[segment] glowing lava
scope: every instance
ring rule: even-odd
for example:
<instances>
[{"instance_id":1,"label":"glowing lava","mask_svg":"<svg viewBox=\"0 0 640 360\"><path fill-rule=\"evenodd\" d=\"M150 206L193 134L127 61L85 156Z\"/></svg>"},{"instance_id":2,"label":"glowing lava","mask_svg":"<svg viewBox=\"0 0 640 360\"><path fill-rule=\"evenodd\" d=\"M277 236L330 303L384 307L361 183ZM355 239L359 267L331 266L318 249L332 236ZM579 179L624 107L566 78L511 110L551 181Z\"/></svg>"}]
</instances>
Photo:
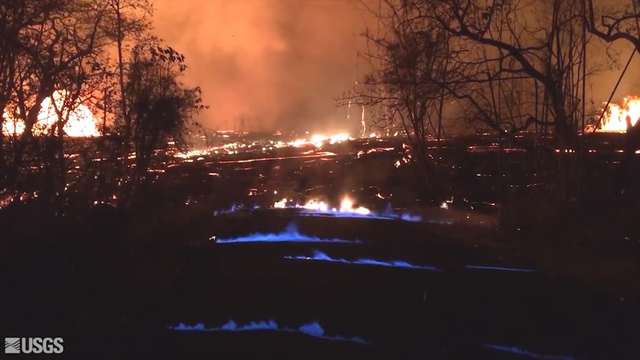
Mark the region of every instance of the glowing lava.
<instances>
[{"instance_id":1,"label":"glowing lava","mask_svg":"<svg viewBox=\"0 0 640 360\"><path fill-rule=\"evenodd\" d=\"M596 131L605 132L626 132L628 127L635 125L640 117L640 97L634 96L624 97L622 105L614 104L610 104L602 119L600 126Z\"/></svg>"},{"instance_id":2,"label":"glowing lava","mask_svg":"<svg viewBox=\"0 0 640 360\"><path fill-rule=\"evenodd\" d=\"M270 321L252 322L243 326L238 326L232 319L229 322L219 327L211 328L206 328L204 324L200 323L194 326L188 326L182 323L174 327L170 327L171 330L188 331L248 331L265 330L300 333L314 337L330 340L347 341L355 342L365 345L371 345L366 341L356 337L349 338L338 335L334 336L327 336L318 322L314 322L303 325L297 329L280 328L276 322L271 320Z\"/></svg>"},{"instance_id":3,"label":"glowing lava","mask_svg":"<svg viewBox=\"0 0 640 360\"><path fill-rule=\"evenodd\" d=\"M322 147L326 143L334 144L343 142L351 139L347 133L342 133L329 136L321 135L314 135L309 139L298 139L288 143L287 144L291 146L298 147L312 145L316 147Z\"/></svg>"},{"instance_id":4,"label":"glowing lava","mask_svg":"<svg viewBox=\"0 0 640 360\"><path fill-rule=\"evenodd\" d=\"M70 112L67 110L63 110L62 117L64 119L68 116L68 120L63 129L67 136L72 137L87 137L100 136L95 119L92 112L86 105L79 104ZM57 126L59 119L56 108L60 109L64 108L65 94L63 91L56 91L51 98L46 98L42 103L42 108L38 116L38 120L33 129L34 135L41 135L50 133ZM20 120L13 119L9 114L5 112L5 119L2 130L4 134L10 135L23 133L25 129L24 123ZM52 101L55 101L55 107Z\"/></svg>"},{"instance_id":5,"label":"glowing lava","mask_svg":"<svg viewBox=\"0 0 640 360\"><path fill-rule=\"evenodd\" d=\"M308 236L300 233L295 224L291 223L284 232L278 233L273 233L265 234L257 233L241 237L225 239L220 239L216 240L216 243L242 243L265 242L294 242L313 243L317 242L328 243L359 243L358 239L353 241L338 239L323 239L316 237Z\"/></svg>"},{"instance_id":6,"label":"glowing lava","mask_svg":"<svg viewBox=\"0 0 640 360\"><path fill-rule=\"evenodd\" d=\"M281 148L299 147L314 147L318 149L322 148L326 143L333 144L340 143L351 139L347 133L328 136L320 135L314 135L308 138L292 140L287 142L270 140L266 143L257 141L248 144L240 142L230 143L218 146L214 146L201 150L195 150L182 153L175 153L174 157L185 158L199 157L214 154L223 154L234 155L239 153L239 151L259 151L263 153ZM329 152L316 153L314 154L310 151L298 156L276 157L270 157L266 158L238 160L233 162L245 162L266 161L290 158L317 157L332 156L337 155ZM223 136L228 138L228 135Z\"/></svg>"}]
</instances>

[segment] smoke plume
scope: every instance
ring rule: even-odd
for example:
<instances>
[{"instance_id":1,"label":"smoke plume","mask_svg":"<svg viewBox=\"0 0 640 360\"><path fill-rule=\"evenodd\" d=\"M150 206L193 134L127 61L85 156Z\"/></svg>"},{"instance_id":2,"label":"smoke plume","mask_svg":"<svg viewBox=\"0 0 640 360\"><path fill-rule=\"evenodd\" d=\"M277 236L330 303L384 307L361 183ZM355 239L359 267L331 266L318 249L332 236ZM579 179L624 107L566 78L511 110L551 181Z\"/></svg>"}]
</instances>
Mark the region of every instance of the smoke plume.
<instances>
[{"instance_id":1,"label":"smoke plume","mask_svg":"<svg viewBox=\"0 0 640 360\"><path fill-rule=\"evenodd\" d=\"M351 123L346 122L347 108L337 108L334 98L352 89L357 66L357 75L360 80L369 69L363 57L357 60L356 52L366 53L367 42L361 35L365 27L376 29L377 21L371 10L378 10L379 0L155 0L154 31L170 45L185 55L189 66L185 80L186 84L202 86L204 100L211 108L198 119L210 129L265 130L289 130L331 132L353 131L359 129L360 109L351 107ZM615 69L591 78L587 91L587 103L597 107L607 100L622 70ZM623 96L640 92L640 83L637 79L640 59L638 55L628 71L613 99L617 103ZM619 53L621 66L625 63L632 50L628 43L620 42L613 46ZM591 61L599 54L589 54Z\"/></svg>"},{"instance_id":2,"label":"smoke plume","mask_svg":"<svg viewBox=\"0 0 640 360\"><path fill-rule=\"evenodd\" d=\"M287 130L318 131L347 130L346 109L337 107L334 98L352 88L356 69L356 56L358 49L362 50L366 43L360 35L369 16L369 23L373 17L359 1L322 0L312 1L278 0L158 0L154 2L155 8L154 22L155 32L169 45L186 55L189 68L185 83L202 86L204 100L211 107L200 121L212 129ZM364 62L358 66L364 69Z\"/></svg>"}]
</instances>

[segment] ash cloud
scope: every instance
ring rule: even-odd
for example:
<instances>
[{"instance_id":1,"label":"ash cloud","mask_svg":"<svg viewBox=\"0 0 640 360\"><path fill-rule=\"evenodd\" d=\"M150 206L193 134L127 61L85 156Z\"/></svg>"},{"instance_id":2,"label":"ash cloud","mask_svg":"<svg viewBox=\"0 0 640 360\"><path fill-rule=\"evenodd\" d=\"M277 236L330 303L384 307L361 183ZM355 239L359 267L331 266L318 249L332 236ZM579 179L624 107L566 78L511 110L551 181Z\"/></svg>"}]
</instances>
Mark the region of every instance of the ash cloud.
<instances>
[{"instance_id":1,"label":"ash cloud","mask_svg":"<svg viewBox=\"0 0 640 360\"><path fill-rule=\"evenodd\" d=\"M154 2L155 8L154 22L155 32L171 46L187 56L188 69L185 83L202 86L204 101L212 107L199 119L207 128L218 129L330 131L348 130L345 108L337 108L334 98L352 88L356 63L356 52L364 50L366 42L360 35L365 26L375 21L359 1L324 0L308 1L284 0L158 0ZM364 74L364 61L360 61L358 73Z\"/></svg>"}]
</instances>

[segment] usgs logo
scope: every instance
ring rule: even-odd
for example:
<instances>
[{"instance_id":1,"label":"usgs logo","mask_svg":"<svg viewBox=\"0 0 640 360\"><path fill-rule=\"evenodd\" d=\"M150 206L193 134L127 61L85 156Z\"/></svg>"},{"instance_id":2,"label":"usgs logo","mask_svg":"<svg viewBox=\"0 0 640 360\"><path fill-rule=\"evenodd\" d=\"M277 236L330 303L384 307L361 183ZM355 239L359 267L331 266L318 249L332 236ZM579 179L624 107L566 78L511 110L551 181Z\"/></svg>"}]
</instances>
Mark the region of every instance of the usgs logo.
<instances>
[{"instance_id":1,"label":"usgs logo","mask_svg":"<svg viewBox=\"0 0 640 360\"><path fill-rule=\"evenodd\" d=\"M5 354L60 354L64 351L63 343L63 339L59 337L55 338L43 338L35 337L31 338L5 337Z\"/></svg>"}]
</instances>

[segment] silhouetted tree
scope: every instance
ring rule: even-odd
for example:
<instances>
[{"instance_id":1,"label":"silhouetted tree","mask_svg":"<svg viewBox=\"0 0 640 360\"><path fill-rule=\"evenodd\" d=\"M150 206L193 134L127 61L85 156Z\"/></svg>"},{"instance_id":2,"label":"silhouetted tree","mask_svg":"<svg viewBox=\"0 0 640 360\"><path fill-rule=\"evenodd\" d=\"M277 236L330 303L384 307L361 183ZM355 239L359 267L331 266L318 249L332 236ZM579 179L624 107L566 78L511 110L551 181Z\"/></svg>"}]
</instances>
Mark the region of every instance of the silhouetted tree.
<instances>
[{"instance_id":1,"label":"silhouetted tree","mask_svg":"<svg viewBox=\"0 0 640 360\"><path fill-rule=\"evenodd\" d=\"M175 142L178 147L186 147L185 138L191 125L195 125L192 117L205 108L200 97L200 88L188 88L180 82L179 78L186 69L184 56L170 47L164 47L157 38L151 37L139 41L132 50L125 86L125 96L130 107L127 111L131 117L131 131L135 155L135 163L132 187L133 193L144 179L154 151L171 140Z\"/></svg>"},{"instance_id":2,"label":"silhouetted tree","mask_svg":"<svg viewBox=\"0 0 640 360\"><path fill-rule=\"evenodd\" d=\"M611 8L600 14L600 22L596 21L596 12L594 9L593 0L588 0L588 6L587 21L589 32L601 39L609 43L621 41L626 41L634 46L637 54L640 54L640 0L633 0L625 6ZM618 167L616 179L616 186L619 193L623 192L625 188L634 183L627 180L630 172L633 168L636 150L640 149L640 121L637 121L635 125L627 128L625 144L623 157Z\"/></svg>"},{"instance_id":3,"label":"silhouetted tree","mask_svg":"<svg viewBox=\"0 0 640 360\"><path fill-rule=\"evenodd\" d=\"M11 155L4 157L4 180L7 186L14 187L22 175L28 175L34 167L43 167L43 155L50 151L61 153L45 144L40 137L34 140L34 133L44 100L51 97L57 90L64 90L69 83L69 78L81 79L77 75L79 69L87 65L87 59L101 48L100 24L103 18L103 13L100 7L91 2L80 0L17 1L11 0L2 4L3 45L8 51L3 57L8 66L3 75L3 110L23 125L24 130L11 140ZM54 194L47 174L40 184ZM84 81L77 82L81 89Z\"/></svg>"},{"instance_id":4,"label":"silhouetted tree","mask_svg":"<svg viewBox=\"0 0 640 360\"><path fill-rule=\"evenodd\" d=\"M452 91L456 97L465 100L474 111L476 118L502 134L513 135L534 125L545 134L549 128L554 136L550 149L539 147L534 150L544 156L537 156L534 171L546 186L537 190L536 203L523 204L528 210L537 207L537 202L541 203L543 217L555 217L576 198L581 195L583 172L581 158L575 155L580 145L578 134L582 129L586 111L584 106L586 77L596 72L608 70L614 61L611 57L602 63L590 62L587 73L585 53L587 46L601 45L600 49L607 50L603 43L585 33L583 2L575 0L564 1L556 0L544 3L511 1L449 0L407 0L416 6L420 6L425 17L451 36L465 43L469 51L463 59L468 65L469 75L460 89ZM519 201L525 196L520 190L514 200ZM547 140L543 136L538 144L544 144ZM516 89L523 89L518 95Z\"/></svg>"},{"instance_id":5,"label":"silhouetted tree","mask_svg":"<svg viewBox=\"0 0 640 360\"><path fill-rule=\"evenodd\" d=\"M120 103L119 110L116 118L119 122L122 129L122 150L123 156L127 157L131 148L132 124L131 116L128 111L132 108L127 102L126 89L126 78L128 51L136 41L144 37L151 27L151 17L153 13L153 8L150 0L105 0L104 4L107 11L107 26L105 31L108 35L115 43L117 54L114 74L117 74L118 91L117 95Z\"/></svg>"},{"instance_id":6,"label":"silhouetted tree","mask_svg":"<svg viewBox=\"0 0 640 360\"><path fill-rule=\"evenodd\" d=\"M578 0L565 1L555 0L548 4L511 1L459 0L385 0L387 12L379 14L384 32L379 36L370 31L364 34L375 46L369 58L377 70L357 97L358 101L369 106L383 103L389 118L401 118L403 124L409 125L406 129L418 163L427 164L423 173L435 173L428 169L429 158L419 158L427 133L439 135L443 107L456 101L451 108L478 130L490 129L500 134L500 147L504 135L511 141L517 141L515 135L534 127L544 133L551 129L555 140L540 158L541 162L535 170L553 190L553 198L559 210L580 188L581 170L579 158L573 154L580 144L577 140L585 115L583 85L589 75L610 69L614 59L600 63L591 62L587 73L584 59L586 46L604 45L584 32L584 8ZM557 148L568 150L553 156ZM427 184L434 182L427 177Z\"/></svg>"},{"instance_id":7,"label":"silhouetted tree","mask_svg":"<svg viewBox=\"0 0 640 360\"><path fill-rule=\"evenodd\" d=\"M189 118L202 108L198 88L190 89L180 84L178 77L185 70L184 57L170 48L165 48L146 32L150 29L151 4L146 0L109 0L96 2L85 0L8 0L0 3L0 102L3 115L0 124L0 189L16 196L27 191L41 198L54 198L80 190L88 200L96 195L102 201L121 185L126 185L123 193L131 193L144 176L156 148L169 138L182 144ZM74 111L80 104L89 107L97 118L102 118L102 141L70 140L64 130ZM55 95L58 101L53 101L55 123L43 126L38 122L44 100ZM135 148L135 170L128 171L130 148ZM6 123L9 118L16 123Z\"/></svg>"},{"instance_id":8,"label":"silhouetted tree","mask_svg":"<svg viewBox=\"0 0 640 360\"><path fill-rule=\"evenodd\" d=\"M531 79L531 89L535 85L545 94L546 102L536 105L545 108L538 113L549 117L545 120L527 113L523 122L536 123L552 127L560 145L574 146L578 128L575 120L582 116L579 112L579 99L575 91L579 79L578 69L581 64L582 23L583 15L579 1L565 1L555 0L548 4L542 4L501 1L489 2L484 1L438 0L434 1L414 0L415 6L422 6L426 17L439 24L440 28L453 36L474 45L476 54L470 54L468 60L477 60L478 53L486 54L481 65L486 69L476 72L476 80L495 81L505 74L521 79L526 76ZM480 108L487 108L481 104Z\"/></svg>"},{"instance_id":9,"label":"silhouetted tree","mask_svg":"<svg viewBox=\"0 0 640 360\"><path fill-rule=\"evenodd\" d=\"M385 11L376 14L382 25L384 33L379 34L367 29L364 35L373 47L364 56L375 65L376 70L365 78L364 87L355 91L340 100L345 104L352 102L368 108L380 108L383 112L382 117L379 121L386 122L385 126L393 126L398 123L403 128L410 146L412 159L417 166L427 196L436 201L442 196L437 177L437 166L438 160L428 153L428 136L440 134L443 101L451 96L447 92L443 92L443 83L453 83L460 70L453 66L460 63L453 60L459 55L460 49L450 48L447 34L436 27L418 11L404 2L389 1L385 1Z\"/></svg>"}]
</instances>

